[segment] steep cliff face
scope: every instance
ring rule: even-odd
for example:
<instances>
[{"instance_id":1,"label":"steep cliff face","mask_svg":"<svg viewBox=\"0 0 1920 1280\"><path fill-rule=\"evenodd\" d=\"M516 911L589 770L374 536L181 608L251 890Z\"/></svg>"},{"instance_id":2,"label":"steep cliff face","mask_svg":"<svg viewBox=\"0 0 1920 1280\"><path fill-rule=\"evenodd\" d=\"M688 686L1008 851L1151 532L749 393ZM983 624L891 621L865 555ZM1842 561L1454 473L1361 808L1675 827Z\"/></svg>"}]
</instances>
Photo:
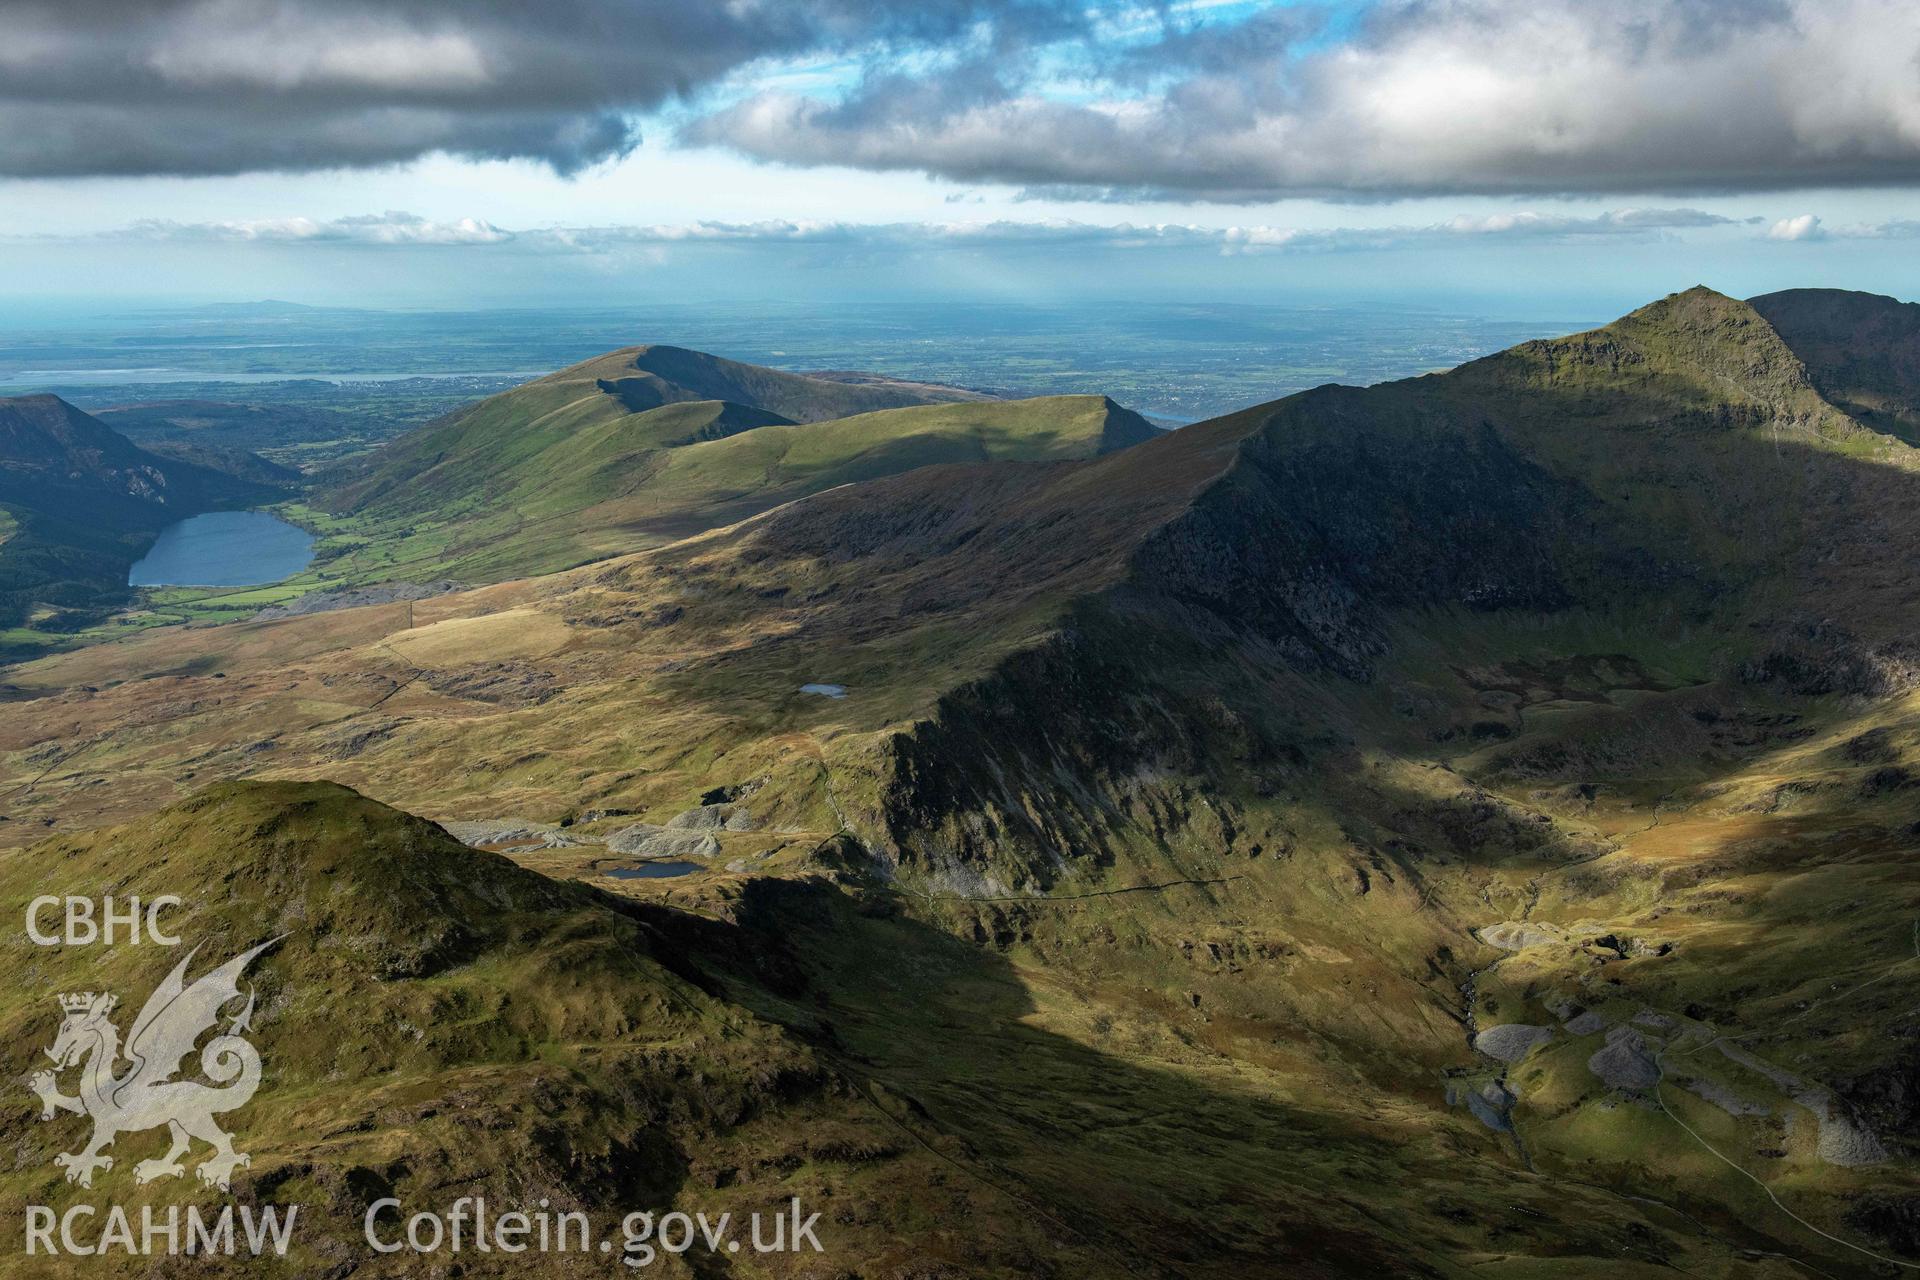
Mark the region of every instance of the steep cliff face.
<instances>
[{"instance_id":1,"label":"steep cliff face","mask_svg":"<svg viewBox=\"0 0 1920 1280\"><path fill-rule=\"evenodd\" d=\"M1346 388L1329 388L1284 401L1243 444L1233 469L1185 514L1155 533L1134 557L1130 587L1212 613L1273 643L1299 667L1321 666L1363 680L1385 646L1385 620L1395 610L1429 607L1556 609L1573 599L1554 553L1593 502L1578 485L1547 472L1487 424Z\"/></svg>"},{"instance_id":2,"label":"steep cliff face","mask_svg":"<svg viewBox=\"0 0 1920 1280\"><path fill-rule=\"evenodd\" d=\"M1887 297L1842 290L1796 289L1756 297L1750 302L1806 364L1813 382L1825 397L1868 426L1897 436L1909 443L1920 442L1920 306Z\"/></svg>"},{"instance_id":3,"label":"steep cliff face","mask_svg":"<svg viewBox=\"0 0 1920 1280\"><path fill-rule=\"evenodd\" d=\"M940 700L934 712L891 740L876 844L905 871L996 890L1126 874L1164 861L1169 830L1202 845L1249 823L1218 803L1205 818L1195 797L1274 789L1287 770L1325 766L1384 676L1403 664L1394 643L1411 619L1451 620L1471 644L1494 644L1516 625L1547 630L1571 618L1606 619L1618 630L1713 635L1726 672L1746 662L1754 680L1821 664L1804 651L1812 611L1843 608L1865 631L1824 632L1872 666L1897 609L1868 539L1920 549L1920 534L1893 495L1916 483L1912 451L1855 423L1819 398L1801 361L1747 305L1697 289L1659 302L1601 331L1527 345L1447 374L1368 389L1326 387L1191 429L1108 462L1096 487L1070 468L1051 479L1044 509L1050 557L1077 564L1124 555L1120 572L1085 584L1041 639ZM1085 493L1124 490L1123 479L1185 470L1182 501L1143 505L1130 521L1090 521L1061 507ZM988 508L945 554L961 564L1007 537L1007 517ZM1463 703L1440 717L1466 731L1505 735L1509 718ZM897 555L914 540L900 530L849 545L854 554Z\"/></svg>"},{"instance_id":4,"label":"steep cliff face","mask_svg":"<svg viewBox=\"0 0 1920 1280\"><path fill-rule=\"evenodd\" d=\"M874 843L897 876L958 894L987 897L1041 893L1066 885L1085 887L1178 876L1179 844L1224 852L1237 838L1228 772L1214 767L1212 739L1234 719L1225 706L1197 704L1146 677L1155 660L1177 660L1154 631L1097 606L1083 609L1045 642L1014 654L989 676L942 698L936 713L885 741ZM1274 749L1249 733L1243 764L1260 764Z\"/></svg>"}]
</instances>

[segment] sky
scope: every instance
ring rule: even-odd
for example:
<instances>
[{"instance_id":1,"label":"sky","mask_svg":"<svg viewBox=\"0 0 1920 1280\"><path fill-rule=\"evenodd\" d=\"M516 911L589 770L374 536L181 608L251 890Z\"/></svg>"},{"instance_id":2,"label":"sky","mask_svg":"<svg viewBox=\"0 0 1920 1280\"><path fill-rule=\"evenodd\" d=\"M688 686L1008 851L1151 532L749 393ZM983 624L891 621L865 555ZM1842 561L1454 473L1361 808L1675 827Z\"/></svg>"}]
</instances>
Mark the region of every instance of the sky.
<instances>
[{"instance_id":1,"label":"sky","mask_svg":"<svg viewBox=\"0 0 1920 1280\"><path fill-rule=\"evenodd\" d=\"M1389 0L1332 4L1178 0L579 0L0 0L0 295L16 306L283 299L319 304L448 307L822 299L1409 301L1528 314L1605 314L1698 282L1741 295L1804 284L1920 295L1920 7L1909 0Z\"/></svg>"}]
</instances>

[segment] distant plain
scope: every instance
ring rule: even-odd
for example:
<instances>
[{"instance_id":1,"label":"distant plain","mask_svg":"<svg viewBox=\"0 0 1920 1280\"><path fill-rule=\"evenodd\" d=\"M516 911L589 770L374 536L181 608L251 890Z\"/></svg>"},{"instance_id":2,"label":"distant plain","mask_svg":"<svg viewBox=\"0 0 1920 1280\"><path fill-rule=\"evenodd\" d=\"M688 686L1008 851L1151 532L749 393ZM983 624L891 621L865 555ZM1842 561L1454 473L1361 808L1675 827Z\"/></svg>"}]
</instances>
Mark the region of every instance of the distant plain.
<instances>
[{"instance_id":1,"label":"distant plain","mask_svg":"<svg viewBox=\"0 0 1920 1280\"><path fill-rule=\"evenodd\" d=\"M1368 384L1446 368L1539 334L1578 330L1603 317L1573 316L1547 323L1389 306L1219 305L1038 306L1026 304L638 305L620 310L378 311L267 304L102 314L16 328L0 317L0 396L52 390L85 410L163 399L265 402L338 415L345 436L371 443L480 397L616 347L664 340L752 363L793 370L847 368L970 387L1006 396L1099 393L1167 421L1193 421L1322 383ZM259 441L250 447L279 462L300 462Z\"/></svg>"}]
</instances>

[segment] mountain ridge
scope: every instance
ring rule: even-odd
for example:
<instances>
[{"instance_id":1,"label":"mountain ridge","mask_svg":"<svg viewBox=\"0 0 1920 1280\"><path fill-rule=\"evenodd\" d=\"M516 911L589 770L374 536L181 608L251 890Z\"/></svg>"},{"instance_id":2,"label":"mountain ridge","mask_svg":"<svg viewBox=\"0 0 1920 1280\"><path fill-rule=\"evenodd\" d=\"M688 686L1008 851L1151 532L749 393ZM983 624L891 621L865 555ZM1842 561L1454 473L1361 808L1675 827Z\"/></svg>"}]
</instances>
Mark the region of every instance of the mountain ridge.
<instances>
[{"instance_id":1,"label":"mountain ridge","mask_svg":"<svg viewBox=\"0 0 1920 1280\"><path fill-rule=\"evenodd\" d=\"M873 385L788 373L666 344L650 344L619 349L550 375L557 380L576 380L591 374L598 388L636 412L685 399L731 400L776 413L795 422L815 422L859 413L938 402L936 397L895 384Z\"/></svg>"},{"instance_id":2,"label":"mountain ridge","mask_svg":"<svg viewBox=\"0 0 1920 1280\"><path fill-rule=\"evenodd\" d=\"M933 403L924 384L850 383L808 378L659 345L613 352L479 402L387 445L313 497L320 524L339 524L342 555L328 559L324 573L369 581L404 577L412 564L437 576L495 580L560 569L726 524L818 488L941 462L1086 455L1130 445L1158 434L1145 420L1103 397L1060 396L1013 402L958 393Z\"/></svg>"}]
</instances>

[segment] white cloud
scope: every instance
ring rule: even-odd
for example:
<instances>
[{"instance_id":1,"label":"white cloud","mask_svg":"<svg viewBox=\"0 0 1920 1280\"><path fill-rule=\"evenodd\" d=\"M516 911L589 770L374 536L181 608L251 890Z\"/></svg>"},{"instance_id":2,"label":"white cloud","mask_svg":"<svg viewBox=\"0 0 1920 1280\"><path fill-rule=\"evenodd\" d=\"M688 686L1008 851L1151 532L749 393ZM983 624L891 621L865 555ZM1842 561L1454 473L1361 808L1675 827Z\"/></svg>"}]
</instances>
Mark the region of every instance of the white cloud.
<instances>
[{"instance_id":1,"label":"white cloud","mask_svg":"<svg viewBox=\"0 0 1920 1280\"><path fill-rule=\"evenodd\" d=\"M1457 217L1444 224L1448 230L1464 235L1549 236L1556 237L1664 231L1731 224L1735 219L1694 209L1629 208L1587 217L1542 214L1530 211Z\"/></svg>"},{"instance_id":2,"label":"white cloud","mask_svg":"<svg viewBox=\"0 0 1920 1280\"><path fill-rule=\"evenodd\" d=\"M1785 241L1816 240L1900 240L1920 238L1920 221L1900 219L1874 223L1854 223L1829 226L1811 214L1775 222L1766 235L1769 239Z\"/></svg>"},{"instance_id":3,"label":"white cloud","mask_svg":"<svg viewBox=\"0 0 1920 1280\"><path fill-rule=\"evenodd\" d=\"M210 242L300 244L348 244L378 246L462 246L507 244L517 236L480 219L466 218L451 222L433 221L403 212L391 211L380 215L365 215L322 221L301 217L184 223L162 220L142 220L112 234L112 238L167 242Z\"/></svg>"},{"instance_id":4,"label":"white cloud","mask_svg":"<svg viewBox=\"0 0 1920 1280\"><path fill-rule=\"evenodd\" d=\"M1808 241L1826 238L1827 233L1822 229L1822 221L1817 215L1804 214L1775 221L1767 231L1766 238L1777 241Z\"/></svg>"}]
</instances>

